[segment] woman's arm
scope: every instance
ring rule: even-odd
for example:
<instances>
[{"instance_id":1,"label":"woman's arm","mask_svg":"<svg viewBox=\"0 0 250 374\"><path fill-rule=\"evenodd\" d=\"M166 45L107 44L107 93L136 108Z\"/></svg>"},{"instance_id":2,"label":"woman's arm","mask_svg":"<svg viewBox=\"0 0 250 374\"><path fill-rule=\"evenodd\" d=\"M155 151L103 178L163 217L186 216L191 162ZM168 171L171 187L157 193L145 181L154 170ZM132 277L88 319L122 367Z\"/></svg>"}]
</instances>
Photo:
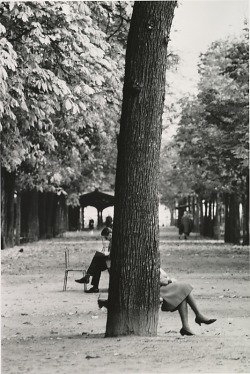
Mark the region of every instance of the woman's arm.
<instances>
[{"instance_id":1,"label":"woman's arm","mask_svg":"<svg viewBox=\"0 0 250 374\"><path fill-rule=\"evenodd\" d=\"M166 272L161 268L160 269L160 285L169 285L167 284L172 283L172 281L168 276Z\"/></svg>"}]
</instances>

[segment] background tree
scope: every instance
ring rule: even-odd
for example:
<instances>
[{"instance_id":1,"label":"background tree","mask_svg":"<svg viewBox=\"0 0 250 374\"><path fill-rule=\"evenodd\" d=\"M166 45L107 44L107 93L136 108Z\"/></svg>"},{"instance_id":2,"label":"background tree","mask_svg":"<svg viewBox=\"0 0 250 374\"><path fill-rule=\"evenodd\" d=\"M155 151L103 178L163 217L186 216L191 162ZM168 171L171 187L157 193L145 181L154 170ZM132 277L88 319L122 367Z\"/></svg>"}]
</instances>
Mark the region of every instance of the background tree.
<instances>
[{"instance_id":1,"label":"background tree","mask_svg":"<svg viewBox=\"0 0 250 374\"><path fill-rule=\"evenodd\" d=\"M176 2L135 2L127 44L125 76L123 92L123 100L121 124L118 145L118 153L115 194L114 225L111 258L111 267L109 291L109 304L106 331L106 336L131 335L156 335L157 329L159 302L159 268L160 264L158 244L158 183L160 150L162 127L162 120L165 92L165 78L167 63L167 47L174 10Z\"/></svg>"},{"instance_id":2,"label":"background tree","mask_svg":"<svg viewBox=\"0 0 250 374\"><path fill-rule=\"evenodd\" d=\"M2 173L2 231L9 246L13 246L13 214L8 218L5 207L10 205L13 212L14 197L12 191L20 192L29 191L37 196L36 191L68 195L81 192L93 186L97 187L105 181L105 186L111 189L114 185L114 175L116 148L116 135L121 103L122 73L121 68L124 64L124 47L131 9L130 3L88 2L19 2L9 3L0 4L0 30L2 37L0 41L0 51L1 67L0 82L2 87L0 101L0 118L2 125L1 159ZM11 188L3 189L10 183L14 184ZM11 235L6 236L8 230Z\"/></svg>"},{"instance_id":3,"label":"background tree","mask_svg":"<svg viewBox=\"0 0 250 374\"><path fill-rule=\"evenodd\" d=\"M173 144L177 157L173 168L165 169L165 177L175 188L177 197L180 191L180 180L185 181L187 191L182 190L185 194L190 195L190 190L208 203L216 201L217 207L221 200L225 205L226 212L225 241L238 243L240 239L239 210L239 203L243 205L244 215L244 243L249 235L247 227L249 219L246 211L249 199L248 184L248 114L249 110L248 97L248 63L249 59L248 48L248 30L245 30L240 39L227 39L213 43L205 54L201 56L199 67L200 79L197 97L183 98L181 102L181 116L177 132ZM202 235L209 234L201 230ZM169 155L169 149L164 152Z\"/></svg>"}]
</instances>

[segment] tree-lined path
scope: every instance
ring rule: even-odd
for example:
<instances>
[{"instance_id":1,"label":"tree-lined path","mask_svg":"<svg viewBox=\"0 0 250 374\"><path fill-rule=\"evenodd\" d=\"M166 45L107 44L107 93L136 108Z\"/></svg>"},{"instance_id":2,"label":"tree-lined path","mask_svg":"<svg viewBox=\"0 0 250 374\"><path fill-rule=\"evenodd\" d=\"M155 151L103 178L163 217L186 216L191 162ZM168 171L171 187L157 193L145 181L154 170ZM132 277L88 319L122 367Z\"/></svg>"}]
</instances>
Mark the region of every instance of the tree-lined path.
<instances>
[{"instance_id":1,"label":"tree-lined path","mask_svg":"<svg viewBox=\"0 0 250 374\"><path fill-rule=\"evenodd\" d=\"M154 338L137 337L115 338L104 338L107 316L106 311L98 308L97 301L98 295L84 294L82 286L74 282L79 273L69 275L68 292L62 292L64 272L64 249L69 248L73 260L81 259L86 267L95 250L100 248L99 231L93 236L85 237L70 233L65 238L42 241L2 251L2 372L12 374L16 373L65 374L72 370L76 373L132 373L227 373L248 373L250 340L249 321L250 298L248 284L248 247L227 245L217 241L193 240L179 241L177 229L165 228L160 231L160 248L162 265L174 278L191 283L194 287L194 294L201 308L210 316L218 319L216 323L210 326L196 326L191 310L189 315L192 328L197 335L190 338L179 335L180 323L178 313L159 313L158 335ZM106 292L108 285L108 272L103 272L100 286L101 292Z\"/></svg>"},{"instance_id":2,"label":"tree-lined path","mask_svg":"<svg viewBox=\"0 0 250 374\"><path fill-rule=\"evenodd\" d=\"M199 76L195 93L184 95L179 100L171 90L168 74L178 68L178 52L170 42L177 1L108 1L40 2L0 2L0 87L1 175L1 229L3 304L3 368L8 372L61 373L72 367L78 372L164 372L168 371L187 372L203 371L218 372L246 370L249 338L246 325L249 296L247 289L248 274L249 210L248 126L249 122L249 33L247 20L243 20L236 36L211 41L199 58L197 69ZM69 248L74 264L87 266L95 250L101 247L99 231L96 238L83 232L69 236L70 228L79 229L84 219L84 206L80 206L82 196L95 189L114 193L114 207L108 311L98 310L96 295L85 295L70 273L69 292L61 292L64 273L64 251ZM162 266L177 279L193 283L196 295L207 315L219 319L208 329L202 327L192 339L179 337L179 315L159 313L159 279L160 257ZM171 224L179 226L182 215L187 209L195 233L187 240L179 240L177 228L159 230L159 200L171 210ZM174 138L162 141L162 131L176 125ZM102 292L107 293L108 274L102 276ZM102 223L102 211L97 208L99 229Z\"/></svg>"}]
</instances>

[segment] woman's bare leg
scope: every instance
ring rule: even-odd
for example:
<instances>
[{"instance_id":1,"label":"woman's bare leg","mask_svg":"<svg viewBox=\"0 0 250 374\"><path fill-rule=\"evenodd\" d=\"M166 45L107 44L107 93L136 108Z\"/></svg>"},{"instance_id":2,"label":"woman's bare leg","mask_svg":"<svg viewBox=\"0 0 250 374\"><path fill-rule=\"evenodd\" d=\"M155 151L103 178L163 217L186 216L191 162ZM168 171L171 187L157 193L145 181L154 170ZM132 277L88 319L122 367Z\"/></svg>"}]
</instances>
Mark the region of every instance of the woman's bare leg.
<instances>
[{"instance_id":1,"label":"woman's bare leg","mask_svg":"<svg viewBox=\"0 0 250 374\"><path fill-rule=\"evenodd\" d=\"M208 321L209 319L202 314L199 309L194 298L191 294L189 294L186 299L187 304L188 303L195 314L196 316L197 317L203 321Z\"/></svg>"},{"instance_id":2,"label":"woman's bare leg","mask_svg":"<svg viewBox=\"0 0 250 374\"><path fill-rule=\"evenodd\" d=\"M184 299L181 304L180 304L178 308L178 312L179 312L182 323L183 328L187 331L192 332L189 325L188 318L188 310L187 301L188 300Z\"/></svg>"}]
</instances>

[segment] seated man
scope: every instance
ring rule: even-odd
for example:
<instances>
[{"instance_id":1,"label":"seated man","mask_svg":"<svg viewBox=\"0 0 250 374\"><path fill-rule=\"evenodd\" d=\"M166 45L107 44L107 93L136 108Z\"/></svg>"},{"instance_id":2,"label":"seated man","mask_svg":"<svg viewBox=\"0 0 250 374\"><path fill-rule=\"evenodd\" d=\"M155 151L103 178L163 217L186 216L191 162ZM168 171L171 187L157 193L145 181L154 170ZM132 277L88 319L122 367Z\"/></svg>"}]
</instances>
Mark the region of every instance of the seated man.
<instances>
[{"instance_id":1,"label":"seated man","mask_svg":"<svg viewBox=\"0 0 250 374\"><path fill-rule=\"evenodd\" d=\"M96 252L87 271L87 273L83 278L76 280L75 281L75 282L88 284L90 279L91 275L92 277L91 285L94 286L85 292L90 293L98 293L99 291L99 284L101 273L101 272L106 270L108 267L110 255L111 242L112 236L112 229L108 227L106 227L102 230L101 234L104 238L110 242L109 244L108 251L106 252L102 252L96 251Z\"/></svg>"}]
</instances>

